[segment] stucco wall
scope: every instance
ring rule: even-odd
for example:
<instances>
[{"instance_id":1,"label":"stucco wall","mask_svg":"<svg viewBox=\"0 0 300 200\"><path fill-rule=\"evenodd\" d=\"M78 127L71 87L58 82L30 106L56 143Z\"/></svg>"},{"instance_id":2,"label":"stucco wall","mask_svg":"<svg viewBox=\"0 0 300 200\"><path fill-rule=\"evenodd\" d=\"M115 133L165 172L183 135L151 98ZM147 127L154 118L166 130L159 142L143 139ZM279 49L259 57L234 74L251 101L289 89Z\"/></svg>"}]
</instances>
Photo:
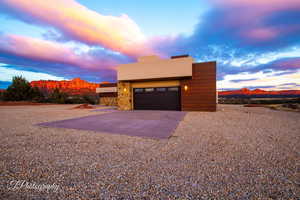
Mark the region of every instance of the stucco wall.
<instances>
[{"instance_id":1,"label":"stucco wall","mask_svg":"<svg viewBox=\"0 0 300 200\"><path fill-rule=\"evenodd\" d=\"M130 82L118 82L118 109L121 110L132 110L132 91Z\"/></svg>"},{"instance_id":2,"label":"stucco wall","mask_svg":"<svg viewBox=\"0 0 300 200\"><path fill-rule=\"evenodd\" d=\"M153 56L144 57L140 58L138 62L134 63L126 64L119 65L117 70L118 76L118 81L142 80L151 79L167 78L182 77L192 77L192 65L194 61L192 57L187 57L172 59L162 59L158 57Z\"/></svg>"}]
</instances>

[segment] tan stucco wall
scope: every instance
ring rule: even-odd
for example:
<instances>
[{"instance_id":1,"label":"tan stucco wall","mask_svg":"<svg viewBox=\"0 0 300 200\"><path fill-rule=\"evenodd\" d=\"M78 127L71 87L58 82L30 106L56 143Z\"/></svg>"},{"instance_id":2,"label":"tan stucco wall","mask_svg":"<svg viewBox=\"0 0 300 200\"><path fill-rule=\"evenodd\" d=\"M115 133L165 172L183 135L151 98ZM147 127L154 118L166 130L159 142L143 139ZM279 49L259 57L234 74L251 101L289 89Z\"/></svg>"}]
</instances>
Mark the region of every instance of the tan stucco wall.
<instances>
[{"instance_id":1,"label":"tan stucco wall","mask_svg":"<svg viewBox=\"0 0 300 200\"><path fill-rule=\"evenodd\" d=\"M162 59L158 57L154 56L148 56L146 57L142 57L137 60L139 61L135 63L125 64L119 65L117 71L118 81L141 80L149 79L164 78L181 77L185 77L192 76L192 65L194 61L192 57L187 57L172 59Z\"/></svg>"},{"instance_id":2,"label":"tan stucco wall","mask_svg":"<svg viewBox=\"0 0 300 200\"><path fill-rule=\"evenodd\" d=\"M121 110L132 110L132 91L130 82L118 82L118 109ZM126 91L124 90L125 88L126 90Z\"/></svg>"}]
</instances>

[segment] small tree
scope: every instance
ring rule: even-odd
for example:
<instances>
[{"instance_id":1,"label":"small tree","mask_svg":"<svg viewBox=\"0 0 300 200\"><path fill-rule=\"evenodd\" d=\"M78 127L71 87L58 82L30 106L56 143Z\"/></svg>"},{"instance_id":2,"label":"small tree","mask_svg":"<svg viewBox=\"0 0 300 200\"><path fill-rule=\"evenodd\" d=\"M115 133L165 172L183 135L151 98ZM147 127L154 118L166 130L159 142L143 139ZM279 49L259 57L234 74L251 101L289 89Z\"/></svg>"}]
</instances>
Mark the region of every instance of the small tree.
<instances>
[{"instance_id":1,"label":"small tree","mask_svg":"<svg viewBox=\"0 0 300 200\"><path fill-rule=\"evenodd\" d=\"M86 103L92 104L96 104L97 100L95 96L91 95L84 95L83 98Z\"/></svg>"},{"instance_id":2,"label":"small tree","mask_svg":"<svg viewBox=\"0 0 300 200\"><path fill-rule=\"evenodd\" d=\"M4 91L0 91L0 101L4 100Z\"/></svg>"},{"instance_id":3,"label":"small tree","mask_svg":"<svg viewBox=\"0 0 300 200\"><path fill-rule=\"evenodd\" d=\"M12 83L7 89L4 93L4 100L13 101L18 101L31 100L33 97L32 88L30 84L26 79L21 76L16 76L12 78Z\"/></svg>"},{"instance_id":4,"label":"small tree","mask_svg":"<svg viewBox=\"0 0 300 200\"><path fill-rule=\"evenodd\" d=\"M50 95L50 101L53 103L57 103L62 104L66 103L68 96L66 93L60 92L61 91L57 88L56 87Z\"/></svg>"},{"instance_id":5,"label":"small tree","mask_svg":"<svg viewBox=\"0 0 300 200\"><path fill-rule=\"evenodd\" d=\"M41 90L37 87L33 87L32 89L31 87L31 92L32 98L30 99L36 102L45 102L45 96Z\"/></svg>"}]
</instances>

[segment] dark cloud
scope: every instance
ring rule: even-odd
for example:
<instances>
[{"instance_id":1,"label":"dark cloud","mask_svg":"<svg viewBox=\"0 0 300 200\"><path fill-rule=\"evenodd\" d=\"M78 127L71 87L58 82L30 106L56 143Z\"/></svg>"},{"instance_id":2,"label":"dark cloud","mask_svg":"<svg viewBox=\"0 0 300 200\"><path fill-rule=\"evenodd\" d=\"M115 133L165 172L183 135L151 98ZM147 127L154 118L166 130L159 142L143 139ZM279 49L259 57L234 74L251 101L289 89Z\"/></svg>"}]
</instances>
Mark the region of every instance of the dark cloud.
<instances>
[{"instance_id":1,"label":"dark cloud","mask_svg":"<svg viewBox=\"0 0 300 200\"><path fill-rule=\"evenodd\" d=\"M78 77L79 76L92 81L115 81L116 77L115 67L121 63L126 63L132 61L132 59L119 53L116 53L100 47L95 47L87 49L81 47L80 45L76 48L70 48L59 43L26 37L11 35L0 36L0 63L9 64L21 68L27 68L27 72L33 70L51 74L68 78Z\"/></svg>"},{"instance_id":2,"label":"dark cloud","mask_svg":"<svg viewBox=\"0 0 300 200\"><path fill-rule=\"evenodd\" d=\"M231 82L238 83L248 81L252 81L257 80L259 79L253 78L251 79L240 79L230 80Z\"/></svg>"},{"instance_id":3,"label":"dark cloud","mask_svg":"<svg viewBox=\"0 0 300 200\"><path fill-rule=\"evenodd\" d=\"M299 87L300 85L299 83L291 82L293 83L287 83L281 84L278 86L292 86Z\"/></svg>"},{"instance_id":4,"label":"dark cloud","mask_svg":"<svg viewBox=\"0 0 300 200\"><path fill-rule=\"evenodd\" d=\"M0 53L0 63L9 64L4 67L15 69L18 70L23 70L27 71L47 73L56 76L61 76L67 79L71 79L76 77L80 77L86 80L96 82L108 81L112 82L116 81L116 71L113 69L93 69L93 70L81 68L71 65L54 62L51 62L40 60L26 58L16 55Z\"/></svg>"},{"instance_id":5,"label":"dark cloud","mask_svg":"<svg viewBox=\"0 0 300 200\"><path fill-rule=\"evenodd\" d=\"M266 86L260 85L262 86L247 86L247 89L253 90L256 89L266 89L273 88L277 87L275 85L271 86ZM239 88L220 88L219 91L226 91L239 90L245 87L241 87Z\"/></svg>"},{"instance_id":6,"label":"dark cloud","mask_svg":"<svg viewBox=\"0 0 300 200\"><path fill-rule=\"evenodd\" d=\"M297 58L287 58L279 59L275 61L265 64L260 65L247 70L247 71L252 72L256 72L268 70L279 71L283 71L285 72L280 72L274 75L278 75L278 76L286 74L295 73L295 71L299 70L300 68L300 57L295 57Z\"/></svg>"},{"instance_id":7,"label":"dark cloud","mask_svg":"<svg viewBox=\"0 0 300 200\"><path fill-rule=\"evenodd\" d=\"M232 66L229 64L221 64L223 63L218 64L218 70L217 79L219 80L223 80L225 75L231 75L238 74L246 72L251 73L255 73L260 72L267 73L276 72L271 76L280 76L288 74L292 74L300 70L300 57L295 57L297 58L289 58L279 59L269 63L255 66L242 66L240 67Z\"/></svg>"},{"instance_id":8,"label":"dark cloud","mask_svg":"<svg viewBox=\"0 0 300 200\"><path fill-rule=\"evenodd\" d=\"M213 4L212 8L200 19L193 32L190 36L185 36L181 35L176 38L162 38L155 44L155 48L162 52L167 53L167 55L188 54L196 58L201 61L206 61L215 60L219 61L230 60L234 58L243 58L250 54L254 57L270 52L275 53L285 48L300 45L300 3L295 3L287 2L286 5L276 2L268 4L264 4L260 5L255 2L253 7L251 1L230 1L227 6L227 1L222 1L223 3L217 4ZM231 70L236 71L236 69Z\"/></svg>"},{"instance_id":9,"label":"dark cloud","mask_svg":"<svg viewBox=\"0 0 300 200\"><path fill-rule=\"evenodd\" d=\"M275 85L271 86L266 86L260 85L262 86L248 86L247 88L251 90L256 89L262 89L275 88L276 86Z\"/></svg>"}]
</instances>

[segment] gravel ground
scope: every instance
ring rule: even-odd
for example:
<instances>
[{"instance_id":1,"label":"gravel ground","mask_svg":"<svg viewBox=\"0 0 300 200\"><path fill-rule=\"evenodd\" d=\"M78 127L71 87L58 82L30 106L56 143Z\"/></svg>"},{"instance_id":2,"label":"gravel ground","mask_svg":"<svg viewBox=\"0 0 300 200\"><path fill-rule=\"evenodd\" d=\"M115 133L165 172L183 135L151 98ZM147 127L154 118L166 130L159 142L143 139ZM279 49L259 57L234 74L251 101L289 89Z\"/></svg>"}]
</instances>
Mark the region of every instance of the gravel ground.
<instances>
[{"instance_id":1,"label":"gravel ground","mask_svg":"<svg viewBox=\"0 0 300 200\"><path fill-rule=\"evenodd\" d=\"M34 124L102 113L89 110L73 110L70 105L52 105L50 106L20 106L0 107L0 150L0 170L1 174L0 185L0 199L132 199L300 199L300 113L273 110L265 108L247 108L239 106L221 105L217 113L189 112L180 124L170 139L158 140L135 137L69 129L39 127ZM29 188L34 184L39 187L43 184L56 185L58 189L40 190L36 188ZM24 186L20 184L23 179Z\"/></svg>"}]
</instances>

